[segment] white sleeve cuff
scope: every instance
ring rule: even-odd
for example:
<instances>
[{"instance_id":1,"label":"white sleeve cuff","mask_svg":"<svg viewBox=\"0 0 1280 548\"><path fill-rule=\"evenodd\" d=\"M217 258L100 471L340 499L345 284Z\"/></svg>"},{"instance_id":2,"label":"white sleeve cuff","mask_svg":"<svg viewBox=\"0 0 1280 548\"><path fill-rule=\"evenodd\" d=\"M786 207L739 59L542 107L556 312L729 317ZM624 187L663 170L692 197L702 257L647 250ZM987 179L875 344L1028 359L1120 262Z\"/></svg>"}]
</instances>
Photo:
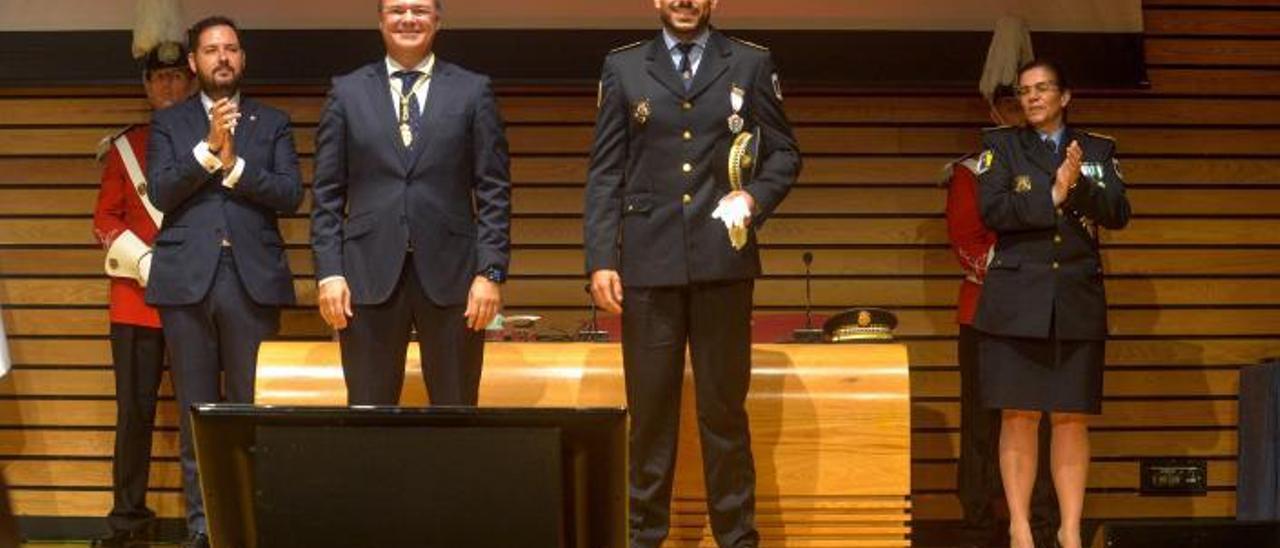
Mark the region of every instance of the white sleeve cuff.
<instances>
[{"instance_id":1,"label":"white sleeve cuff","mask_svg":"<svg viewBox=\"0 0 1280 548\"><path fill-rule=\"evenodd\" d=\"M212 154L206 141L200 141L193 149L193 153L197 161L207 172L212 173L222 169L223 165L221 161L216 155Z\"/></svg>"},{"instance_id":2,"label":"white sleeve cuff","mask_svg":"<svg viewBox=\"0 0 1280 548\"><path fill-rule=\"evenodd\" d=\"M324 285L330 282L337 281L345 281L345 277L340 275L335 275L333 276L329 276L320 280L316 286L319 287Z\"/></svg>"},{"instance_id":3,"label":"white sleeve cuff","mask_svg":"<svg viewBox=\"0 0 1280 548\"><path fill-rule=\"evenodd\" d=\"M238 184L239 180L243 173L246 163L243 158L237 157L233 168L230 173L225 176L222 182L223 186L229 189L233 189Z\"/></svg>"}]
</instances>

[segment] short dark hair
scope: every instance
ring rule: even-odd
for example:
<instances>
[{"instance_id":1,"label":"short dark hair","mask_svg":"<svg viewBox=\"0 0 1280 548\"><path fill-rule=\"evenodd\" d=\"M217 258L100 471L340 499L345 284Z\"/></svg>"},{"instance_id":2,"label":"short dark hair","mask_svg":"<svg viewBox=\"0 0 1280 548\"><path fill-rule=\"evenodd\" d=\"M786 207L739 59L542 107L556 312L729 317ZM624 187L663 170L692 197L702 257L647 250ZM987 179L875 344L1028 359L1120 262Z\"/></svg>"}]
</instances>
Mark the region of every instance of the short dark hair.
<instances>
[{"instance_id":1,"label":"short dark hair","mask_svg":"<svg viewBox=\"0 0 1280 548\"><path fill-rule=\"evenodd\" d=\"M434 7L437 12L443 12L445 8L444 7L443 0L433 0ZM380 14L385 0L377 0L377 9Z\"/></svg>"},{"instance_id":2,"label":"short dark hair","mask_svg":"<svg viewBox=\"0 0 1280 548\"><path fill-rule=\"evenodd\" d=\"M1041 58L1037 58L1021 66L1018 71L1017 76L1017 84L1014 86L1020 86L1022 76L1028 71L1039 68L1053 73L1055 82L1060 91L1065 92L1072 90L1069 82L1068 77L1059 64L1051 59Z\"/></svg>"},{"instance_id":3,"label":"short dark hair","mask_svg":"<svg viewBox=\"0 0 1280 548\"><path fill-rule=\"evenodd\" d=\"M194 53L198 49L200 36L206 30L213 27L222 26L230 27L236 34L239 38L239 31L238 27L234 21L228 17L220 15L213 15L197 21L188 31L188 50Z\"/></svg>"}]
</instances>

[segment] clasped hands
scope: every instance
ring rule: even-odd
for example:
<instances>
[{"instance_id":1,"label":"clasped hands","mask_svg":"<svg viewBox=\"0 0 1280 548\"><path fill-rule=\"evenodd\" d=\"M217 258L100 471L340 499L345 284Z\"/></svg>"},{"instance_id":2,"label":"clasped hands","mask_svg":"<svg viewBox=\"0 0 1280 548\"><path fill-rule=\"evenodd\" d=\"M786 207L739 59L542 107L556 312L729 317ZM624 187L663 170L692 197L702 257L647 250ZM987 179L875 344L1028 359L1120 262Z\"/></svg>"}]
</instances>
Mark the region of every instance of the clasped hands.
<instances>
[{"instance_id":1,"label":"clasped hands","mask_svg":"<svg viewBox=\"0 0 1280 548\"><path fill-rule=\"evenodd\" d=\"M224 170L231 170L236 162L236 155L233 134L241 114L238 105L229 98L215 100L209 112L210 116L209 132L206 141L210 152L218 157L222 164Z\"/></svg>"}]
</instances>

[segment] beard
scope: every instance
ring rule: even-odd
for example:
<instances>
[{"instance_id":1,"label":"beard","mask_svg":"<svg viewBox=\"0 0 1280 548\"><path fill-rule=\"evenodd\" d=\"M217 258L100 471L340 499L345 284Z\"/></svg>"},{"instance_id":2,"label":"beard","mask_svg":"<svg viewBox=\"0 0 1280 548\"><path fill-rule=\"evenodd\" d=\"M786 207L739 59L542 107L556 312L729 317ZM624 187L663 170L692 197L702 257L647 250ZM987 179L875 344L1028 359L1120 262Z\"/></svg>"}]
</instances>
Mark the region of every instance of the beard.
<instances>
[{"instance_id":1,"label":"beard","mask_svg":"<svg viewBox=\"0 0 1280 548\"><path fill-rule=\"evenodd\" d=\"M243 74L240 72L236 72L228 65L223 64L216 67L211 71L207 73L203 72L197 74L201 90L207 95L211 97L228 97L233 96L238 89ZM231 79L220 82L216 79L215 73L224 68L232 71L233 75Z\"/></svg>"},{"instance_id":2,"label":"beard","mask_svg":"<svg viewBox=\"0 0 1280 548\"><path fill-rule=\"evenodd\" d=\"M673 31L688 32L676 25L675 15L672 11L665 9L660 12L660 18L664 26ZM700 32L708 27L711 14L710 6L705 6L701 13L699 14L694 32ZM675 2L670 6L672 9L677 8L691 7L693 2Z\"/></svg>"}]
</instances>

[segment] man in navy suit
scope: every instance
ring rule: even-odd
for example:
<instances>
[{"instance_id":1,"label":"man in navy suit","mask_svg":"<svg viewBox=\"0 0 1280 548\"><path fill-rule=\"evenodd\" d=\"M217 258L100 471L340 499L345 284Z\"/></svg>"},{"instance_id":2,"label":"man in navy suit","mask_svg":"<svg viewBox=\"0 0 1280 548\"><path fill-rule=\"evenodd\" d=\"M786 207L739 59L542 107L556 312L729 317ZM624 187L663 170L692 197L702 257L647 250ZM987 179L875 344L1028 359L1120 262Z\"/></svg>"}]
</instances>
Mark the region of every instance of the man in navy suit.
<instances>
[{"instance_id":1,"label":"man in navy suit","mask_svg":"<svg viewBox=\"0 0 1280 548\"><path fill-rule=\"evenodd\" d=\"M173 378L181 411L181 455L190 547L208 546L205 520L192 443L188 410L192 404L223 401L252 403L258 347L263 339L277 332L281 306L295 304L295 294L276 217L297 211L303 192L289 118L285 113L242 96L238 88L246 62L236 26L229 18L213 16L196 23L189 32L189 64L198 77L201 93L154 115L147 163L148 197L165 215L156 243L146 301L160 310L165 337L169 344Z\"/></svg>"},{"instance_id":2,"label":"man in navy suit","mask_svg":"<svg viewBox=\"0 0 1280 548\"><path fill-rule=\"evenodd\" d=\"M411 328L416 328L430 402L437 405L476 405L483 354L483 330L501 308L500 286L505 280L509 261L510 189L508 148L503 125L488 78L438 59L431 51L443 10L441 0L384 0L379 4L380 29L388 56L334 80L317 132L312 237L320 313L339 334L349 404L397 404L403 384L405 356Z\"/></svg>"}]
</instances>

